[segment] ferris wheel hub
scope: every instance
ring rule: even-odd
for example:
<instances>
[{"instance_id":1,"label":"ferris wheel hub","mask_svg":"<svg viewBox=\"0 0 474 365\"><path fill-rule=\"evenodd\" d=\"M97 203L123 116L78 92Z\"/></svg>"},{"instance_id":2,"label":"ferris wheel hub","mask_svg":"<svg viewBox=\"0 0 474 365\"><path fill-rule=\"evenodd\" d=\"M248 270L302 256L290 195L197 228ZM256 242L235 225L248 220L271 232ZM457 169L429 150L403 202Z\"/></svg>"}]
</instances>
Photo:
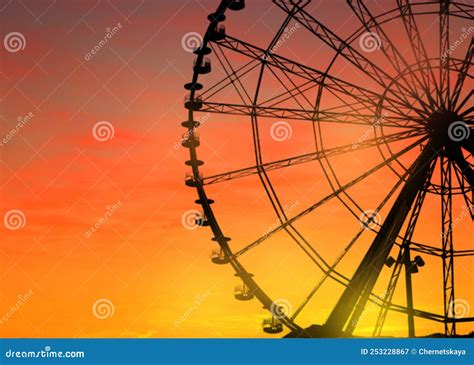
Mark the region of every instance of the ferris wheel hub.
<instances>
[{"instance_id":1,"label":"ferris wheel hub","mask_svg":"<svg viewBox=\"0 0 474 365\"><path fill-rule=\"evenodd\" d=\"M437 111L432 114L428 119L427 128L433 142L435 146L439 148L446 147L453 144L457 142L456 139L451 136L451 130L458 124L463 122L462 118L458 116L455 112L451 111Z\"/></svg>"}]
</instances>

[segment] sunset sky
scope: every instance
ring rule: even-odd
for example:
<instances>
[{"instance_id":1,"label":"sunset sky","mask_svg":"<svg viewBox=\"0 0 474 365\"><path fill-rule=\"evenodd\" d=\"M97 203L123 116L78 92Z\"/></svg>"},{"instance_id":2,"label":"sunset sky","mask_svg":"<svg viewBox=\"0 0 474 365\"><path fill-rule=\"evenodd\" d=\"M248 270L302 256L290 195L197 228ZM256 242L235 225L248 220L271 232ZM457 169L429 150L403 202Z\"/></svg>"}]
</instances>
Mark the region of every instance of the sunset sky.
<instances>
[{"instance_id":1,"label":"sunset sky","mask_svg":"<svg viewBox=\"0 0 474 365\"><path fill-rule=\"evenodd\" d=\"M184 131L180 124L187 119L183 85L191 80L194 55L182 44L191 31L204 35L208 15L219 5L217 0L158 1L134 0L32 1L7 0L0 3L0 26L3 43L0 48L0 193L1 241L0 248L0 337L265 337L260 324L269 314L256 299L239 303L232 294L239 281L229 266L211 264L210 252L217 247L208 228L183 225L191 210L198 210L196 191L184 185L188 150L179 145ZM272 298L285 300L294 311L323 274L284 233L279 232L242 257L242 263ZM207 190L218 220L233 249L239 250L279 223L257 175L211 185ZM201 113L199 158L205 161L202 171L207 176L255 165L250 117ZM296 223L296 227L329 263L333 262L361 227L360 222L338 199L333 199ZM333 191L319 163L315 161L268 173L290 218ZM270 1L249 1L244 11L227 13L226 34L265 49L287 15ZM315 151L311 123L287 119L292 135L280 141L272 137L272 125L279 119L261 118L259 124L263 159L268 162ZM288 26L296 28L275 53L324 72L335 53L294 20ZM414 276L415 308L443 314L441 259L423 255L426 265ZM390 153L386 146L337 155L329 159L335 175L342 185L382 162ZM375 210L397 181L395 172L385 167L347 191L362 211ZM306 10L345 39L361 26L345 1L316 1ZM296 320L303 327L324 322L344 287L329 279ZM440 196L428 194L413 240L441 248ZM325 148L356 144L376 136L366 125L326 123L320 132ZM456 296L466 316L474 310L472 257L456 258ZM472 249L472 224L464 201L460 195L453 197L453 216L460 218L454 228L455 250ZM380 94L382 90L339 56L330 71L335 76ZM339 266L339 271L350 278L376 234L368 229ZM440 55L438 18L429 15L418 18L430 57ZM387 24L387 31L405 53L409 64L415 62L400 20ZM384 335L406 336L406 317L389 313ZM203 92L226 76L214 52L211 57L212 74L202 76ZM369 304L355 334L370 336L379 308ZM269 99L285 90L270 71L265 75L260 99ZM459 18L451 20L451 42L461 39L473 23ZM211 96L209 102L238 103L238 95L231 85ZM417 335L444 331L442 324L416 319ZM371 0L370 8L376 15L393 8L397 2L390 0ZM387 72L394 73L380 50L363 53ZM259 68L240 79L253 96ZM324 110L341 104L335 96L324 92L321 105ZM382 296L391 270L385 269L373 292ZM227 57L236 70L250 60L228 51ZM414 137L390 144L394 154L421 137ZM22 35L20 50L4 41L13 31ZM418 145L399 162L409 167L421 150ZM405 305L403 277L394 295L394 303ZM464 39L451 55L463 60L469 41ZM394 200L393 196L378 215L382 223ZM474 330L473 326L463 324L458 327L459 334ZM466 79L463 96L474 86L472 79ZM397 133L399 128L383 127L384 134ZM306 93L314 103L316 87ZM292 75L286 82L303 82ZM290 100L279 107L296 107ZM394 171L401 173L401 165L394 163ZM353 47L360 50L359 40L354 40Z\"/></svg>"}]
</instances>

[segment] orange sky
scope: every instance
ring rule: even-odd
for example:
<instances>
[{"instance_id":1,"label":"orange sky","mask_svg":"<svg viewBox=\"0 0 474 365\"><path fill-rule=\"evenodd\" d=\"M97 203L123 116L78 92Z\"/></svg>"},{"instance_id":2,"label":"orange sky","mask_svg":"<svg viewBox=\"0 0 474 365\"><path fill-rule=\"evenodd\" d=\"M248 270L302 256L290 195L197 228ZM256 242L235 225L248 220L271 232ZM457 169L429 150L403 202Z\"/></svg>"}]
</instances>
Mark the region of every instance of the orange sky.
<instances>
[{"instance_id":1,"label":"orange sky","mask_svg":"<svg viewBox=\"0 0 474 365\"><path fill-rule=\"evenodd\" d=\"M0 7L1 36L18 31L25 37L25 48L14 53L0 47L0 135L13 135L1 146L0 211L2 218L10 211L22 211L24 226L13 230L1 223L0 266L0 335L6 337L262 337L261 321L269 315L256 300L240 303L233 298L233 287L238 283L230 267L213 265L208 257L215 244L208 228L184 229L181 216L195 208L196 191L184 186L188 150L175 146L184 131L180 124L186 117L183 84L191 79L193 56L181 48L182 37L189 32L204 32L207 16L217 5L217 1L88 1L74 2L45 0L27 4L13 0ZM242 258L242 262L274 299L284 298L295 309L322 275L284 234L279 233ZM209 197L217 201L213 207L224 232L233 238L231 247L239 249L265 233L277 220L256 175L209 187ZM198 156L205 161L203 171L206 176L255 164L250 122L247 118L212 114L200 129L201 143ZM340 202L335 199L295 224L327 261L332 262L361 226ZM317 161L268 173L291 217L332 192ZM264 48L285 17L280 9L254 1L244 12L229 14L226 24L227 33ZM265 118L260 121L262 148L266 162L315 151L310 123L291 120L292 138L278 143L269 134L274 119ZM442 314L441 260L423 256L427 265L414 277L415 307ZM276 52L323 71L333 53L302 27ZM374 209L396 181L394 174L386 168L348 191L363 210ZM344 1L313 1L309 9L316 17L347 37L358 23ZM375 148L334 157L331 162L341 183L347 182L384 160ZM343 287L329 280L297 320L303 326L324 322ZM414 240L440 247L440 197L428 196ZM326 148L352 143L367 135L367 126L329 125L321 131ZM457 296L472 307L472 260L463 257L456 261ZM339 269L350 277L375 235L367 231ZM380 91L344 61L337 60L333 70L338 77ZM472 224L466 217L455 226L456 249L467 249L472 241ZM433 18L419 19L426 32L429 51L436 55L438 25ZM389 314L386 335L406 335L405 317ZM370 304L361 320L357 334L368 335L379 310ZM282 88L271 76L266 76L261 98L266 99ZM442 325L416 320L418 334L442 332ZM114 137L103 141L93 136L94 126L104 121ZM237 101L235 92L228 88L212 97L214 101L231 102ZM204 79L208 87L225 75L213 58L213 73ZM468 22L452 21L452 40L459 38ZM453 216L462 217L466 207L458 196L454 201ZM392 7L393 1L376 1L371 9L376 13ZM95 55L85 56L115 27L114 33ZM385 289L387 269L374 290L380 296ZM338 104L337 100L327 95L323 96L324 109ZM247 60L242 56L228 55L236 68ZM395 294L395 303L404 304L403 284ZM250 91L255 83L255 72L243 79ZM392 144L396 152L416 139L411 139ZM464 57L466 43L453 52L452 57ZM387 67L382 55L376 52L370 58ZM414 152L400 160L408 165L416 158ZM396 35L402 23L396 23L388 31ZM13 134L20 116L26 122ZM466 332L473 327L459 325L459 332ZM467 80L465 89L472 89L472 80ZM383 220L389 209L379 212ZM383 131L395 134L394 127Z\"/></svg>"}]
</instances>

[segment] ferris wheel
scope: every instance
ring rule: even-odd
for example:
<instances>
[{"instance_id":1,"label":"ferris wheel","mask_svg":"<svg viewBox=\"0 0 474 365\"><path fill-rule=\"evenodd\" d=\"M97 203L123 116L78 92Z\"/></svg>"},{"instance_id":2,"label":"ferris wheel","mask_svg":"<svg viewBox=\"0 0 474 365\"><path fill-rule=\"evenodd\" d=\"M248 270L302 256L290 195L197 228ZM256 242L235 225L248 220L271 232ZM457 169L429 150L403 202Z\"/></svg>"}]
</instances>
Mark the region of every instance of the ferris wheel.
<instances>
[{"instance_id":1,"label":"ferris wheel","mask_svg":"<svg viewBox=\"0 0 474 365\"><path fill-rule=\"evenodd\" d=\"M181 124L186 129L181 144L190 151L185 185L196 189L202 212L196 218L196 224L210 228L216 247L211 256L212 263L232 268L240 283L235 289L234 296L239 301L259 300L270 315L261 325L266 333L281 333L286 326L294 337L331 337L352 336L369 303L379 309L371 331L373 336L381 336L388 313L397 312L405 316L408 337L415 337L415 317L443 324L445 336L456 336L456 323L474 321L473 317L457 315L455 304L455 264L459 258L474 255L474 249L458 246L453 206L462 204L468 220L472 220L474 176L472 158L474 151L474 117L472 60L474 49L474 6L460 1L426 1L392 0L384 3L388 10L381 10L362 0L350 0L337 6L347 6L358 23L355 31L348 35L320 20L310 0L278 0L268 1L285 18L264 47L249 33L245 40L231 35L227 29L238 24L250 6L243 0L222 0L208 17L209 25L204 35L193 51L195 57L191 81L184 86L188 93L184 103L188 118ZM276 234L283 234L293 245L295 250L301 250L322 274L292 313L285 310L285 304L263 289L252 269L241 260ZM257 177L277 221L262 235L249 242L234 246L213 206L217 202L208 193L210 184L226 184L253 176ZM215 120L221 115L239 116L249 123L255 164L207 176L202 173L204 162L199 156L201 116L205 113ZM298 222L308 216L318 216L318 212L331 201L337 201L361 224L335 258L327 259L298 227ZM330 192L313 203L287 210L273 184L271 172L316 164L323 173ZM270 120L274 140L283 139L292 133L291 123L308 123L314 143L313 151L272 160L264 158L262 119ZM443 313L417 309L413 297L412 276L424 267L427 257L437 258L442 268L442 277L432 279L441 282ZM342 287L342 292L325 320L317 320L310 326L301 325L297 318L311 301L322 301L318 294L322 286L331 281ZM304 32L325 47L317 64L302 62L298 56L291 57L280 51L295 31ZM361 188L382 171L388 171L392 179L388 190L371 210L364 209L359 196L352 194L353 187ZM413 237L428 198L436 202L439 231L437 242L421 242ZM333 163L335 157L343 159L365 150L380 157L381 161L356 176L347 177L340 163ZM353 248L367 231L375 235L352 272L340 270L341 262L353 254ZM355 127L367 132L351 142L340 143L339 136ZM373 290L382 275L386 275L386 289L381 296ZM404 289L405 303L394 302L394 292L398 286ZM228 102L223 91L230 87L234 89L239 100ZM206 79L218 66L224 77L206 83ZM462 25L462 33L449 34L453 23ZM244 80L251 71L256 75L251 86ZM353 70L353 78L342 71L346 66ZM423 31L427 24L435 26L435 31ZM234 66L231 57L238 57L241 64ZM380 214L383 208L387 212L383 219ZM394 28L401 36L394 37Z\"/></svg>"}]
</instances>

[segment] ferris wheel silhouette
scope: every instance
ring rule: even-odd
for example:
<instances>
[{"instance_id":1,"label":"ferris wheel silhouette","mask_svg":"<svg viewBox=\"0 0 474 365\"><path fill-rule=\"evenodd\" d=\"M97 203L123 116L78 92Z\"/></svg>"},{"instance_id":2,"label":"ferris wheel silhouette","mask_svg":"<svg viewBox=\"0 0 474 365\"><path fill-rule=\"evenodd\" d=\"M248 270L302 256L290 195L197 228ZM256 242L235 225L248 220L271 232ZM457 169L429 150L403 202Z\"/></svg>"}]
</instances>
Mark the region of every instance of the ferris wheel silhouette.
<instances>
[{"instance_id":1,"label":"ferris wheel silhouette","mask_svg":"<svg viewBox=\"0 0 474 365\"><path fill-rule=\"evenodd\" d=\"M186 131L181 144L189 150L187 185L196 189L202 212L196 219L197 225L209 227L218 248L212 251L212 263L231 266L241 283L235 288L234 297L241 302L257 298L272 315L262 323L266 333L281 333L285 325L294 337L330 337L351 336L369 301L380 309L372 331L373 336L381 336L387 314L391 311L402 313L407 317L407 336L415 337L415 317L443 323L445 336L456 336L456 323L474 321L472 317L457 315L454 274L456 257L473 256L474 250L458 250L452 233L456 228L453 205L462 202L472 220L474 174L472 164L474 148L472 59L474 46L471 30L474 17L474 6L456 1L424 1L394 0L391 9L376 15L363 0L349 0L347 4L361 25L349 37L340 35L308 10L309 0L273 0L286 17L266 47L256 46L252 40L242 40L228 34L224 25L227 16L237 23L246 6L244 0L222 0L215 11L208 16L209 24L201 43L194 50L195 58L191 81L184 86L188 93L184 103L188 117L182 124ZM284 232L324 274L292 314L287 310L285 301L273 299L259 286L258 280L239 260L278 232ZM233 249L230 237L226 236L213 209L214 200L209 197L206 188L212 184L221 184L257 174L279 223L241 249ZM199 113L239 115L248 118L251 125L255 159L255 165L208 176L202 176L203 160L199 160ZM304 216L318 213L319 208L337 198L361 223L360 229L332 263L322 256L294 225ZM331 193L294 214L285 210L267 172L318 161L332 189ZM263 160L259 118L273 118L280 121L272 126L275 138L286 138L291 131L291 121L306 121L313 126L315 147L313 152L271 161ZM442 266L443 314L434 313L414 308L412 275L425 265L424 256L438 257ZM284 34L292 21L330 49L333 56L320 60L319 66L310 66L278 54ZM333 280L345 288L325 322L305 328L298 324L298 316L327 280ZM390 169L398 179L374 210L364 212L351 195L350 187L364 184L367 179L383 169ZM383 161L350 181L341 184L329 157L349 155L364 149L373 149L383 156ZM440 240L434 244L415 242L413 235L427 196L439 201ZM349 125L365 126L372 132L353 143L329 148L321 126L329 124L341 131ZM355 243L367 229L377 233L352 275L344 275L337 267L343 258L349 256ZM351 81L333 73L333 65L341 59L356 69L375 87L369 89L364 82ZM438 50L428 49L426 38L433 38L433 33L423 33L420 28L421 18L430 17L439 24L437 35ZM264 78L270 72L280 81L280 91L266 100L262 95L267 85ZM212 70L212 63L217 61L227 75L211 86L202 81ZM451 42L449 21L453 19L461 20L465 25L462 41ZM238 90L241 103L218 101L221 90L230 85ZM375 295L374 287L383 270L389 270L388 285L383 295ZM397 21L406 41L399 45L385 29ZM406 305L393 302L394 290L404 278ZM258 76L254 87L246 87L242 79L250 69L257 70ZM228 57L231 53L248 60L242 67L234 68ZM325 94L331 94L337 99L338 105L325 106ZM370 55L375 50L384 57L384 67ZM409 166L401 158L408 154L416 154ZM391 203L385 219L380 218L379 211ZM456 58L452 55L454 47L465 56ZM308 100L309 90L316 92L315 100ZM294 101L295 107L286 107L288 100ZM407 142L400 148L400 141Z\"/></svg>"}]
</instances>

